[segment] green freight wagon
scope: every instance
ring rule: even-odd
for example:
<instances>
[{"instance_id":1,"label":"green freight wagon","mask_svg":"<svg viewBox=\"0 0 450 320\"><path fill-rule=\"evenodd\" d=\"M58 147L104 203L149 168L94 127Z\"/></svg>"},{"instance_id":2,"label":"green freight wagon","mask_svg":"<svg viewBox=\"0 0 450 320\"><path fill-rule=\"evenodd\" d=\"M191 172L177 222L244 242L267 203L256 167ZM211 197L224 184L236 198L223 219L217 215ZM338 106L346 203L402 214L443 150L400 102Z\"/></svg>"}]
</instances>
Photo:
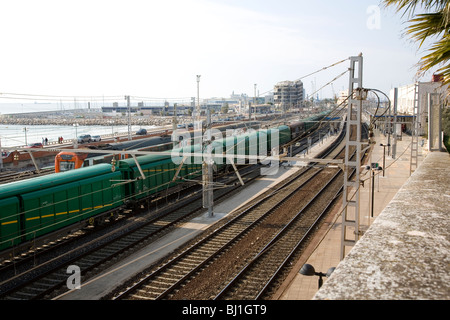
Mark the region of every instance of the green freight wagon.
<instances>
[{"instance_id":1,"label":"green freight wagon","mask_svg":"<svg viewBox=\"0 0 450 320\"><path fill-rule=\"evenodd\" d=\"M235 136L231 136L226 138L221 141L214 141L212 154L225 154L233 159L236 164L248 164L249 160L238 156L250 155L257 156L267 156L271 151L272 147L280 147L291 140L291 132L289 126L279 126L281 127L265 130L251 131L246 134ZM225 164L225 159L221 161L215 158L217 164ZM253 159L250 163L256 163Z\"/></svg>"},{"instance_id":2,"label":"green freight wagon","mask_svg":"<svg viewBox=\"0 0 450 320\"><path fill-rule=\"evenodd\" d=\"M172 181L183 158L183 154L196 152L201 153L201 147L196 145L187 147L173 149L173 157L170 155L156 155L140 156L136 158L145 177L145 179L142 178L142 174L134 159L119 160L117 164L117 169L121 172L124 179L126 201L132 201L146 197L150 195L167 189L177 184ZM197 159L193 156L188 156L178 174L178 178L192 179L201 175L202 162L201 158Z\"/></svg>"},{"instance_id":3,"label":"green freight wagon","mask_svg":"<svg viewBox=\"0 0 450 320\"><path fill-rule=\"evenodd\" d=\"M45 176L11 183L0 186L0 250L51 232L117 207L123 205L123 186L115 184L121 180L121 172L112 172L110 164L100 164L95 166L61 173L52 174Z\"/></svg>"}]
</instances>

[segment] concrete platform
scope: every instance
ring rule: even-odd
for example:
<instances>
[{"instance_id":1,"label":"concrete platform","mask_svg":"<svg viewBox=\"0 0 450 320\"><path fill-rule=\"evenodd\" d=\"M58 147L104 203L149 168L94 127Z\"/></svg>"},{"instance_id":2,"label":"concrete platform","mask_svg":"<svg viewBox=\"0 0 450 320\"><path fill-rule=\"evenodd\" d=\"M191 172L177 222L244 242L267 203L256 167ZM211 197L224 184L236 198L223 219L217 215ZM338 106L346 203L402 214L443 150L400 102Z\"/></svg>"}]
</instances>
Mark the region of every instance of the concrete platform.
<instances>
[{"instance_id":1,"label":"concrete platform","mask_svg":"<svg viewBox=\"0 0 450 320\"><path fill-rule=\"evenodd\" d=\"M267 175L260 178L251 184L236 195L221 202L214 206L214 214L211 218L207 212L189 222L182 225L176 230L165 235L145 248L128 257L127 259L103 272L103 273L88 281L81 283L81 288L72 290L60 296L55 298L55 300L98 300L105 296L117 287L134 275L140 272L196 236L211 225L234 211L262 193L268 190L275 185L300 169L300 167L285 167L281 166L275 175ZM309 150L305 157L312 158L325 149L338 135L326 137ZM299 159L305 159L303 155Z\"/></svg>"},{"instance_id":2,"label":"concrete platform","mask_svg":"<svg viewBox=\"0 0 450 320\"><path fill-rule=\"evenodd\" d=\"M447 171L447 181L439 186L435 183L443 179L430 172L431 168L427 169L427 173L419 173L425 169L422 164L426 156L428 168L434 161L435 154L427 155L427 151L419 146L419 167L412 177L416 176L416 182L419 187L414 195L410 194L400 202L399 197L410 181L410 137L405 136L403 140L398 142L396 159L386 155L386 165L385 178L381 174L376 177L375 184L374 217L370 217L371 209L371 188L369 179L361 190L361 229L368 229L365 234L340 263L341 219L342 204L334 210L333 216L323 228L321 237L311 251L297 263L295 270L285 287L278 292L277 298L283 300L342 299L433 299L433 295L419 295L414 293L410 295L395 295L393 291L399 291L399 287L418 286L424 285L430 278L415 278L419 275L410 272L409 268L416 263L415 258L435 261L442 269L438 272L444 275L436 276L446 284L447 300L450 296L448 284L448 217L448 180L448 154L445 154L447 166L441 165L443 171ZM298 273L304 262L313 265L316 271L326 273L329 268L338 267L329 279L323 277L324 285L318 294L318 276L305 276ZM417 239L415 245L408 246L409 260L404 257L400 246L396 246L403 231L402 224L415 223L410 237ZM375 138L376 142L369 162L383 162L383 148L380 143L387 144L386 137L376 132ZM411 209L426 211L433 205L441 209L437 217L433 212L432 222L421 218L419 212L412 214ZM447 244L429 243L431 247L437 247L425 257L419 239L426 241L434 239ZM394 230L390 230L395 221L377 218L382 212L386 216L385 210L408 219L396 219ZM440 226L435 231L445 229L444 233L433 234L432 230L424 231L426 225ZM368 285L383 283L383 289L374 291L366 290ZM438 193L446 194L439 196L441 203L434 203L433 197L425 193ZM373 236L375 225L378 230L378 238ZM386 242L391 242L391 248L386 252ZM430 266L436 273L438 268ZM393 273L387 276L387 270ZM387 278L375 278L381 275ZM388 230L393 233L389 237ZM442 210L447 212L442 216ZM419 269L424 266L419 264Z\"/></svg>"},{"instance_id":3,"label":"concrete platform","mask_svg":"<svg viewBox=\"0 0 450 320\"><path fill-rule=\"evenodd\" d=\"M423 162L378 217L370 228L339 265L325 284L315 295L313 299L397 300L450 300L450 221L449 212L450 192L449 188L450 180L450 155L446 152L434 152L427 155Z\"/></svg>"}]
</instances>

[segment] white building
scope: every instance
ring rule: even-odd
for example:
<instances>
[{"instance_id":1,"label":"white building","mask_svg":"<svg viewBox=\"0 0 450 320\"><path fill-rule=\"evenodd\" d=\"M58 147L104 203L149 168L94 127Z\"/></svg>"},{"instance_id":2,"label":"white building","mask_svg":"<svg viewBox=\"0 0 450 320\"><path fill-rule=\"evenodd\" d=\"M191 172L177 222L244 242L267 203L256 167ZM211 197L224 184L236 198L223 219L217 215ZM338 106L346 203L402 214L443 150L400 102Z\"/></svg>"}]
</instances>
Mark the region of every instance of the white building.
<instances>
[{"instance_id":1,"label":"white building","mask_svg":"<svg viewBox=\"0 0 450 320\"><path fill-rule=\"evenodd\" d=\"M428 94L436 93L440 95L440 101L444 101L447 97L448 91L448 86L443 86L441 82L418 82L418 119L420 124L421 132L418 133L423 135L423 129L426 128L428 113ZM416 83L406 85L398 88L397 109L397 114L402 115L413 115L414 111L414 104ZM394 89L391 89L390 96L391 103L393 109L394 103Z\"/></svg>"},{"instance_id":2,"label":"white building","mask_svg":"<svg viewBox=\"0 0 450 320\"><path fill-rule=\"evenodd\" d=\"M278 107L282 107L284 111L292 108L297 108L301 106L303 102L304 98L303 93L304 93L302 81L298 80L296 81L283 81L276 84L274 88L274 95L273 93L274 100L274 104Z\"/></svg>"},{"instance_id":3,"label":"white building","mask_svg":"<svg viewBox=\"0 0 450 320\"><path fill-rule=\"evenodd\" d=\"M337 104L338 106L344 103L345 100L346 102L348 95L348 91L345 91L343 90L339 92L339 95L337 99Z\"/></svg>"}]
</instances>

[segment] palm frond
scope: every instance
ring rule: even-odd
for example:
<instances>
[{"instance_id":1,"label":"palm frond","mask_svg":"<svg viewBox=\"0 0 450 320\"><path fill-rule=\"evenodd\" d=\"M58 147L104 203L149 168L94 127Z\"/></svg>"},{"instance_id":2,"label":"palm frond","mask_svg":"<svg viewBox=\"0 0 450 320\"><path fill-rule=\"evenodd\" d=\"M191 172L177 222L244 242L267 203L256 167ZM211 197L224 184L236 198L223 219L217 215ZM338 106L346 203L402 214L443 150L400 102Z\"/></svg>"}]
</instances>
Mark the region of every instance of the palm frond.
<instances>
[{"instance_id":1,"label":"palm frond","mask_svg":"<svg viewBox=\"0 0 450 320\"><path fill-rule=\"evenodd\" d=\"M419 72L424 73L430 69L437 66L442 66L436 73L442 73L444 77L450 78L450 68L449 64L450 56L450 35L446 35L440 40L433 44L433 45L428 51L429 53L421 58L419 62Z\"/></svg>"},{"instance_id":2,"label":"palm frond","mask_svg":"<svg viewBox=\"0 0 450 320\"><path fill-rule=\"evenodd\" d=\"M397 12L403 11L402 16L409 14L409 25L406 29L406 34L413 40L419 43L419 48L424 44L425 39L437 39L427 51L427 54L421 58L418 64L418 76L423 74L432 68L439 67L437 73L443 74L444 84L450 84L450 68L449 64L450 54L450 0L383 0L384 7L395 7ZM415 14L417 7L424 9L426 13Z\"/></svg>"},{"instance_id":3,"label":"palm frond","mask_svg":"<svg viewBox=\"0 0 450 320\"><path fill-rule=\"evenodd\" d=\"M410 35L413 40L420 42L419 47L421 47L424 41L428 38L432 36L437 36L443 33L448 32L450 26L444 22L442 13L428 13L426 14L420 14L416 16L416 18L410 20L411 25L407 29L406 34Z\"/></svg>"},{"instance_id":4,"label":"palm frond","mask_svg":"<svg viewBox=\"0 0 450 320\"><path fill-rule=\"evenodd\" d=\"M383 0L382 2L385 7L396 7L396 12L404 11L402 16L408 14L409 17L412 17L416 11L416 7L420 7L428 12L431 11L440 11L445 9L448 5L449 0Z\"/></svg>"}]
</instances>

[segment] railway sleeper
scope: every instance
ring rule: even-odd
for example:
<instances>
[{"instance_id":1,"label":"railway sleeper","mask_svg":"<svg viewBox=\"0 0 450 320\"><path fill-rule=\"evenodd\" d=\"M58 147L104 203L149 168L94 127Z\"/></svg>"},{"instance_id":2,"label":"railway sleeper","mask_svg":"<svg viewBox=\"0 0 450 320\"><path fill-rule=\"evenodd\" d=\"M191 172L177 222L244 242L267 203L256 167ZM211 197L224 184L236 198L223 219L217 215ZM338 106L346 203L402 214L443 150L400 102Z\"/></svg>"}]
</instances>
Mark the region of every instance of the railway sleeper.
<instances>
[{"instance_id":1,"label":"railway sleeper","mask_svg":"<svg viewBox=\"0 0 450 320\"><path fill-rule=\"evenodd\" d=\"M189 271L193 269L191 266L189 266L178 264L180 265L173 266L173 270L174 268L175 270L182 269L179 271L182 271L189 270Z\"/></svg>"},{"instance_id":2,"label":"railway sleeper","mask_svg":"<svg viewBox=\"0 0 450 320\"><path fill-rule=\"evenodd\" d=\"M173 269L169 269L171 270L166 270L166 271L158 275L155 279L159 280L161 279L164 281L172 281L177 280L180 276L180 275L173 272Z\"/></svg>"},{"instance_id":3,"label":"railway sleeper","mask_svg":"<svg viewBox=\"0 0 450 320\"><path fill-rule=\"evenodd\" d=\"M162 293L162 289L161 286L159 286L151 284L147 284L143 286L145 288L143 289L138 289L137 292L146 294L147 295L154 295L154 299Z\"/></svg>"},{"instance_id":4,"label":"railway sleeper","mask_svg":"<svg viewBox=\"0 0 450 320\"><path fill-rule=\"evenodd\" d=\"M180 262L172 266L171 267L171 268L180 267L182 268L191 270L195 268L199 263L198 262L194 262L182 261L184 262Z\"/></svg>"},{"instance_id":5,"label":"railway sleeper","mask_svg":"<svg viewBox=\"0 0 450 320\"><path fill-rule=\"evenodd\" d=\"M144 291L144 292L141 293L143 294L133 294L132 297L133 298L137 300L152 300L156 299L147 295L149 293Z\"/></svg>"},{"instance_id":6,"label":"railway sleeper","mask_svg":"<svg viewBox=\"0 0 450 320\"><path fill-rule=\"evenodd\" d=\"M20 291L22 292L17 292L5 298L8 300L28 300L32 299L37 295L33 293L26 292Z\"/></svg>"},{"instance_id":7,"label":"railway sleeper","mask_svg":"<svg viewBox=\"0 0 450 320\"><path fill-rule=\"evenodd\" d=\"M210 254L215 251L214 248L210 247L208 248L199 248L195 251L197 252L206 254Z\"/></svg>"},{"instance_id":8,"label":"railway sleeper","mask_svg":"<svg viewBox=\"0 0 450 320\"><path fill-rule=\"evenodd\" d=\"M37 288L47 289L52 287L56 284L50 282L45 279L46 280L41 280L34 283L34 286L39 287Z\"/></svg>"},{"instance_id":9,"label":"railway sleeper","mask_svg":"<svg viewBox=\"0 0 450 320\"><path fill-rule=\"evenodd\" d=\"M202 257L196 256L189 256L191 257L186 257L179 263L184 263L189 265L193 265L195 266L202 262L203 262L204 259Z\"/></svg>"},{"instance_id":10,"label":"railway sleeper","mask_svg":"<svg viewBox=\"0 0 450 320\"><path fill-rule=\"evenodd\" d=\"M164 285L165 287L167 284L171 284L175 281L178 281L181 276L179 275L173 274L170 274L166 275L161 275L152 281L152 283L160 283Z\"/></svg>"},{"instance_id":11,"label":"railway sleeper","mask_svg":"<svg viewBox=\"0 0 450 320\"><path fill-rule=\"evenodd\" d=\"M77 265L81 268L79 269L84 270L99 262L99 260L98 258L94 258L84 257L81 261L77 262Z\"/></svg>"}]
</instances>

